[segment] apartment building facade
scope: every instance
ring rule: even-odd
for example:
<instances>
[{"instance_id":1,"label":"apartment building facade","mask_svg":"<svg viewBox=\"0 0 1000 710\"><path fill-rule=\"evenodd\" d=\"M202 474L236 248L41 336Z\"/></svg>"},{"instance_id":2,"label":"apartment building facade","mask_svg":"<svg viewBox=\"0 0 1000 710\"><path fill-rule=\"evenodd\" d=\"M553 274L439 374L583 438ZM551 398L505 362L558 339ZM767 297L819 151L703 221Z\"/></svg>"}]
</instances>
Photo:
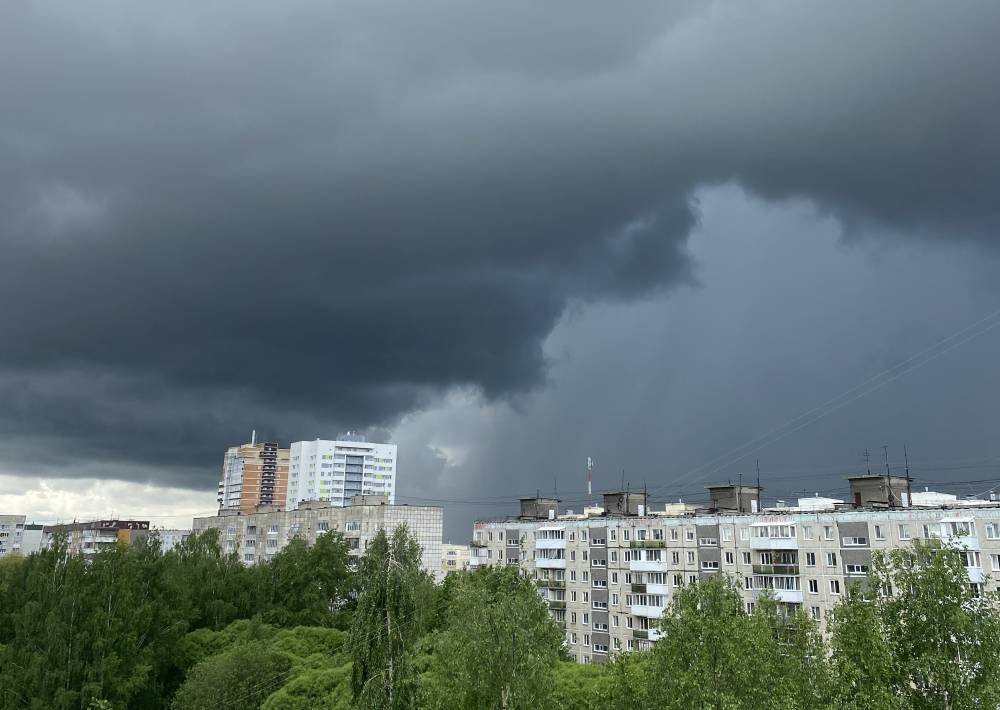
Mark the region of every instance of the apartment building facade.
<instances>
[{"instance_id":1,"label":"apartment building facade","mask_svg":"<svg viewBox=\"0 0 1000 710\"><path fill-rule=\"evenodd\" d=\"M468 570L469 566L470 549L468 545L458 545L446 543L442 545L441 562L441 577L454 573Z\"/></svg>"},{"instance_id":2,"label":"apartment building facade","mask_svg":"<svg viewBox=\"0 0 1000 710\"><path fill-rule=\"evenodd\" d=\"M284 506L287 493L289 450L278 446L276 442L256 442L254 437L250 443L228 448L224 455L217 500L220 510L236 510L248 514L261 506Z\"/></svg>"},{"instance_id":3,"label":"apartment building facade","mask_svg":"<svg viewBox=\"0 0 1000 710\"><path fill-rule=\"evenodd\" d=\"M713 509L679 515L648 511L644 501L623 514L559 515L551 498L540 506L552 511L543 516L522 506L521 518L476 522L469 567L500 564L517 565L522 573L533 578L553 617L565 628L567 647L579 662L602 662L613 652L646 648L658 639L657 622L674 595L684 586L720 574L728 575L738 586L748 613L765 590L790 608L801 607L825 628L826 617L853 583L865 581L874 551L898 548L919 539L935 538L955 548L965 561L971 585L978 590L996 590L1000 576L1000 504L955 502L935 508L879 504L854 508L851 504L826 507L809 506L753 512ZM620 508L620 493L605 495L605 510ZM888 501L904 502L898 487L889 489ZM758 505L746 500L746 507L756 510Z\"/></svg>"},{"instance_id":4,"label":"apartment building facade","mask_svg":"<svg viewBox=\"0 0 1000 710\"><path fill-rule=\"evenodd\" d=\"M21 554L22 536L26 518L24 515L0 514L0 557L12 556Z\"/></svg>"},{"instance_id":5,"label":"apartment building facade","mask_svg":"<svg viewBox=\"0 0 1000 710\"><path fill-rule=\"evenodd\" d=\"M382 496L355 496L346 507L323 501L302 502L296 510L263 510L248 514L237 511L222 511L216 516L193 519L193 532L215 529L219 531L223 553L236 553L247 566L268 560L298 536L310 544L328 531L337 531L343 535L353 558L361 557L380 528L391 534L399 524L404 524L421 547L422 567L437 579L441 578L441 556L443 525L443 511L441 507L424 506L392 505Z\"/></svg>"},{"instance_id":6,"label":"apartment building facade","mask_svg":"<svg viewBox=\"0 0 1000 710\"><path fill-rule=\"evenodd\" d=\"M65 534L67 538L68 554L91 556L104 549L113 547L119 543L127 544L148 538L150 527L149 521L112 519L43 526L41 546L48 548L57 534Z\"/></svg>"},{"instance_id":7,"label":"apartment building facade","mask_svg":"<svg viewBox=\"0 0 1000 710\"><path fill-rule=\"evenodd\" d=\"M395 491L397 472L397 445L369 442L358 436L346 435L334 440L320 440L293 442L290 448L289 471L287 494L283 503L286 509L294 510L302 503L310 501L325 501L334 506L347 506L355 495L385 495L391 505L395 502Z\"/></svg>"}]
</instances>

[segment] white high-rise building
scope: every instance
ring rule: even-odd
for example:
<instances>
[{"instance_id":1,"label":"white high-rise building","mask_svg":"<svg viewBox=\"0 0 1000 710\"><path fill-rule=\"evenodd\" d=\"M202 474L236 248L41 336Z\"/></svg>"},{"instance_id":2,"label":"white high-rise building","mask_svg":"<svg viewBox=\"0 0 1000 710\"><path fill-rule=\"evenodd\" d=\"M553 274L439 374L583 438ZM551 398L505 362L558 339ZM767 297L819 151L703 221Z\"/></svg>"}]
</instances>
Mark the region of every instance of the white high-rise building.
<instances>
[{"instance_id":1,"label":"white high-rise building","mask_svg":"<svg viewBox=\"0 0 1000 710\"><path fill-rule=\"evenodd\" d=\"M336 506L350 505L353 495L387 495L390 505L395 502L397 446L393 444L374 443L357 440L350 434L337 440L321 440L293 442L290 448L286 510L296 510L300 502L322 500Z\"/></svg>"}]
</instances>

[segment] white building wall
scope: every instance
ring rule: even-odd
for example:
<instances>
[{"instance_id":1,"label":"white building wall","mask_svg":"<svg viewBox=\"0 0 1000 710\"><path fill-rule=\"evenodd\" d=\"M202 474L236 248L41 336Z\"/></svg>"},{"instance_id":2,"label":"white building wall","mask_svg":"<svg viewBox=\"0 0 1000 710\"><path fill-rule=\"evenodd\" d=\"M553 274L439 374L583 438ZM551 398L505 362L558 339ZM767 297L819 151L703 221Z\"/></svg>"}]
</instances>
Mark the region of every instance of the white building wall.
<instances>
[{"instance_id":1,"label":"white building wall","mask_svg":"<svg viewBox=\"0 0 1000 710\"><path fill-rule=\"evenodd\" d=\"M338 440L317 440L291 443L286 508L293 511L304 501L326 501L335 506L346 506L354 495L386 495L392 505L395 501L395 493L397 473L397 446L393 444Z\"/></svg>"}]
</instances>

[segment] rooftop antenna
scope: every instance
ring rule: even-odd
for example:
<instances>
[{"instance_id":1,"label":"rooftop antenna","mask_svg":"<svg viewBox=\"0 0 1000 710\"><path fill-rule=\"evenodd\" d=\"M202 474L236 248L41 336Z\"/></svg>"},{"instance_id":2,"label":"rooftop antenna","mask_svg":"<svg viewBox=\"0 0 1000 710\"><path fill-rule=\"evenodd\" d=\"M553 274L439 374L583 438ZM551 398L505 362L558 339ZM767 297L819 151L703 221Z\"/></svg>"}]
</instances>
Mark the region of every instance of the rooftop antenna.
<instances>
[{"instance_id":1,"label":"rooftop antenna","mask_svg":"<svg viewBox=\"0 0 1000 710\"><path fill-rule=\"evenodd\" d=\"M256 433L255 429L252 430L251 445L255 445L256 443Z\"/></svg>"},{"instance_id":2,"label":"rooftop antenna","mask_svg":"<svg viewBox=\"0 0 1000 710\"><path fill-rule=\"evenodd\" d=\"M742 484L743 476L742 471L739 474L739 481L738 485L737 496L738 512L742 514Z\"/></svg>"},{"instance_id":3,"label":"rooftop antenna","mask_svg":"<svg viewBox=\"0 0 1000 710\"><path fill-rule=\"evenodd\" d=\"M866 466L868 475L871 475L870 460L870 452L868 448L866 448L863 453L863 457L866 462Z\"/></svg>"},{"instance_id":4,"label":"rooftop antenna","mask_svg":"<svg viewBox=\"0 0 1000 710\"><path fill-rule=\"evenodd\" d=\"M907 448L904 443L904 452L905 472L907 483L907 504L912 506L912 481L909 470Z\"/></svg>"},{"instance_id":5,"label":"rooftop antenna","mask_svg":"<svg viewBox=\"0 0 1000 710\"><path fill-rule=\"evenodd\" d=\"M592 477L593 461L591 457L587 457L587 485L588 503L589 507L593 507L592 488Z\"/></svg>"},{"instance_id":6,"label":"rooftop antenna","mask_svg":"<svg viewBox=\"0 0 1000 710\"><path fill-rule=\"evenodd\" d=\"M887 450L887 445L883 445L885 469L885 486L887 497L888 506L893 507L893 496L890 483L890 469Z\"/></svg>"},{"instance_id":7,"label":"rooftop antenna","mask_svg":"<svg viewBox=\"0 0 1000 710\"><path fill-rule=\"evenodd\" d=\"M625 488L625 470L626 469L622 468L621 477L621 483L620 490L624 490Z\"/></svg>"}]
</instances>

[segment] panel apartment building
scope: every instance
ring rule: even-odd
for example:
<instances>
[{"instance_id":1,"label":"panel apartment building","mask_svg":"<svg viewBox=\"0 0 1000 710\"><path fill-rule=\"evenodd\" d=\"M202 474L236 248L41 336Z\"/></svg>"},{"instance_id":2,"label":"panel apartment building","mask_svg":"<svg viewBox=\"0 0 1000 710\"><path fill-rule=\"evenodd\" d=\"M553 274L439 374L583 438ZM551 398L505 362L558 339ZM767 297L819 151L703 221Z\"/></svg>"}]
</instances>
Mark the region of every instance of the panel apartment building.
<instances>
[{"instance_id":1,"label":"panel apartment building","mask_svg":"<svg viewBox=\"0 0 1000 710\"><path fill-rule=\"evenodd\" d=\"M380 528L390 533L400 524L405 524L420 546L422 553L422 567L436 578L441 578L441 556L443 525L443 512L441 507L398 505L391 505L384 496L355 496L346 507L325 501L306 501L295 510L263 510L249 514L223 510L216 516L193 519L193 531L199 532L209 529L218 529L224 554L236 553L246 565L268 560L287 545L290 540L299 537L311 544L328 531L339 531L346 540L350 555L355 558L363 554Z\"/></svg>"},{"instance_id":2,"label":"panel apartment building","mask_svg":"<svg viewBox=\"0 0 1000 710\"><path fill-rule=\"evenodd\" d=\"M22 536L26 518L24 515L18 515L0 514L0 557L12 556L21 554L21 550Z\"/></svg>"},{"instance_id":3,"label":"panel apartment building","mask_svg":"<svg viewBox=\"0 0 1000 710\"><path fill-rule=\"evenodd\" d=\"M299 441L291 444L287 496L282 502L286 509L293 510L305 501L325 501L334 506L347 506L355 495L382 495L387 497L390 504L395 503L395 492L397 456L397 445L367 442L363 438L348 434L336 440Z\"/></svg>"},{"instance_id":4,"label":"panel apartment building","mask_svg":"<svg viewBox=\"0 0 1000 710\"><path fill-rule=\"evenodd\" d=\"M91 556L103 549L113 547L119 543L132 543L148 537L150 529L149 521L139 520L124 520L112 519L43 526L41 546L46 548L51 545L53 537L57 534L66 534L69 554Z\"/></svg>"},{"instance_id":5,"label":"panel apartment building","mask_svg":"<svg viewBox=\"0 0 1000 710\"><path fill-rule=\"evenodd\" d=\"M287 492L289 450L281 448L274 442L257 443L254 435L250 443L230 448L225 451L217 498L220 510L236 510L248 514L261 506L284 506Z\"/></svg>"},{"instance_id":6,"label":"panel apartment building","mask_svg":"<svg viewBox=\"0 0 1000 710\"><path fill-rule=\"evenodd\" d=\"M655 625L676 592L685 585L720 574L729 575L739 587L748 613L765 589L789 607L802 607L825 628L826 616L852 583L865 580L873 551L897 548L918 539L936 538L955 548L965 561L971 585L978 590L997 590L1000 577L1000 504L989 501L961 501L950 495L933 493L908 495L908 479L892 476L850 477L851 503L821 498L802 499L797 507L760 510L758 487L729 485L709 487L712 502L706 510L668 504L666 511L649 511L643 494L622 492L604 494L604 508L590 508L583 514L559 515L557 499L522 498L520 517L475 523L470 567L501 564L518 565L522 573L533 578L553 617L564 627L568 649L580 663L603 662L611 652L646 648L660 637Z\"/></svg>"}]
</instances>

